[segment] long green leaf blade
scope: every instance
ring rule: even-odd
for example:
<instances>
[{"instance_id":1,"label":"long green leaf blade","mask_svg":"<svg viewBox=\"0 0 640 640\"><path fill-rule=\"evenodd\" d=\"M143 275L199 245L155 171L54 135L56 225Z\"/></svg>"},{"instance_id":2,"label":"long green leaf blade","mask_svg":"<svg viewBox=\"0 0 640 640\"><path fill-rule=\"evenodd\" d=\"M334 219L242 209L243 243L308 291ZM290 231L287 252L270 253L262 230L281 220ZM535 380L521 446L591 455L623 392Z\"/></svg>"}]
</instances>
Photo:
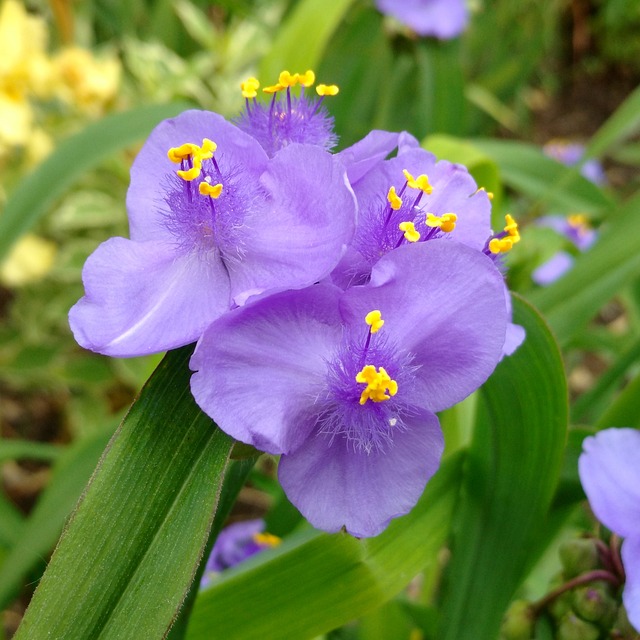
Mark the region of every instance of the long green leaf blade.
<instances>
[{"instance_id":1,"label":"long green leaf blade","mask_svg":"<svg viewBox=\"0 0 640 640\"><path fill-rule=\"evenodd\" d=\"M503 612L524 576L540 534L539 527L547 512L559 478L567 429L567 391L562 360L557 346L545 324L533 308L516 298L514 306L515 321L524 326L527 333L526 339L514 355L503 360L487 383L481 389L477 424L470 450L462 500L458 510L451 564L443 600L439 640L459 640L464 637L479 640L496 640Z\"/></svg>"},{"instance_id":2,"label":"long green leaf blade","mask_svg":"<svg viewBox=\"0 0 640 640\"><path fill-rule=\"evenodd\" d=\"M56 551L15 638L56 638L70 640L141 638L162 638L167 633L191 584L212 523L232 443L196 406L190 394L188 360L192 349L185 348L168 354L148 382L107 449Z\"/></svg>"},{"instance_id":3,"label":"long green leaf blade","mask_svg":"<svg viewBox=\"0 0 640 640\"><path fill-rule=\"evenodd\" d=\"M117 151L123 149L144 138L160 121L173 116L192 106L188 103L172 103L140 107L130 111L108 116L88 126L80 132L60 143L52 154L30 174L23 179L12 194L0 219L0 261L4 258L15 241L32 226L47 210L54 200L58 197L83 174Z\"/></svg>"}]
</instances>

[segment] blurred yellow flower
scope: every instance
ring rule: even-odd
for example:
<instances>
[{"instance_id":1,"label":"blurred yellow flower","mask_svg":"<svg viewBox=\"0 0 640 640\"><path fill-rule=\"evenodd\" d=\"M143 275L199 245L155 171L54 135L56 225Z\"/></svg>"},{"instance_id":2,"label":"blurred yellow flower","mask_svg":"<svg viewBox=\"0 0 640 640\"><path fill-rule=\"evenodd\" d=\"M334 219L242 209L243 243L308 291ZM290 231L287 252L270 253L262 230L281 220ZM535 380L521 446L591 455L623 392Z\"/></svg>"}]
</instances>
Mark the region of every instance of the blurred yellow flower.
<instances>
[{"instance_id":1,"label":"blurred yellow flower","mask_svg":"<svg viewBox=\"0 0 640 640\"><path fill-rule=\"evenodd\" d=\"M40 279L52 268L57 250L55 243L33 234L28 234L18 240L5 260L0 266L0 281L10 287L19 287Z\"/></svg>"}]
</instances>

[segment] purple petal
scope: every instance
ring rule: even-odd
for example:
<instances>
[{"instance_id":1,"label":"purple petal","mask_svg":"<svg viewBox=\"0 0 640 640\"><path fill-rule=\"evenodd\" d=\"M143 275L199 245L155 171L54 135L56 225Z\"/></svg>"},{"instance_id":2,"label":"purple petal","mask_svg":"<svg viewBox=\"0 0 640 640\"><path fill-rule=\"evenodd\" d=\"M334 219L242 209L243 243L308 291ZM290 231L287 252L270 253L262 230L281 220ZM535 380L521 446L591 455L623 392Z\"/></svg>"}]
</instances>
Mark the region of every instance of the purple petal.
<instances>
[{"instance_id":1,"label":"purple petal","mask_svg":"<svg viewBox=\"0 0 640 640\"><path fill-rule=\"evenodd\" d=\"M349 289L345 293L341 307L344 314L355 324L373 309L380 309L385 320L384 330L405 348L414 354L414 362L420 366L416 375L422 385L419 395L429 411L440 411L460 401L480 386L492 372L501 357L506 334L507 308L503 278L489 257L462 245L445 239L409 246L402 246L383 257L373 268L370 284Z\"/></svg>"},{"instance_id":2,"label":"purple petal","mask_svg":"<svg viewBox=\"0 0 640 640\"><path fill-rule=\"evenodd\" d=\"M220 572L225 569L233 567L257 552L261 549L254 541L254 536L264 531L266 523L261 519L253 519L234 523L224 528L217 537L206 565L206 571Z\"/></svg>"},{"instance_id":3,"label":"purple petal","mask_svg":"<svg viewBox=\"0 0 640 640\"><path fill-rule=\"evenodd\" d=\"M95 352L122 357L144 355L178 347L195 341L212 321L229 308L229 288L227 272L216 254L203 255L196 253L177 255L173 245L156 242L141 243L121 238L112 238L100 246L88 259L83 270L83 278L86 294L70 311L69 320L74 336L80 345Z\"/></svg>"},{"instance_id":4,"label":"purple petal","mask_svg":"<svg viewBox=\"0 0 640 640\"><path fill-rule=\"evenodd\" d=\"M166 226L165 214L167 206L162 197L161 190L168 176L180 167L171 162L166 155L169 149L190 142L200 145L205 137L213 140L218 146L215 157L224 159L226 165L232 167L241 166L244 172L258 177L266 166L268 158L258 142L216 113L205 111L189 110L174 118L163 121L152 132L136 158L131 169L131 183L127 195L127 206L129 218L131 239L138 241L164 240L173 238Z\"/></svg>"},{"instance_id":5,"label":"purple petal","mask_svg":"<svg viewBox=\"0 0 640 640\"><path fill-rule=\"evenodd\" d=\"M533 271L531 275L533 281L540 286L548 286L560 278L572 268L575 259L568 253L563 251L559 251L548 260Z\"/></svg>"},{"instance_id":6,"label":"purple petal","mask_svg":"<svg viewBox=\"0 0 640 640\"><path fill-rule=\"evenodd\" d=\"M285 292L267 297L225 315L208 329L199 342L189 365L195 372L191 382L191 388L197 403L225 432L237 439L273 454L286 453L300 445L314 425L314 398L323 386L326 373L326 358L340 339L342 329L338 308L339 289L330 285L318 285L301 291Z\"/></svg>"},{"instance_id":7,"label":"purple petal","mask_svg":"<svg viewBox=\"0 0 640 640\"><path fill-rule=\"evenodd\" d=\"M341 258L354 232L356 213L355 198L346 180L344 168L332 155L315 146L292 144L275 155L261 181L263 185L272 197L271 205L260 211L256 219L247 218L242 237L246 252L231 275L232 296L237 304L243 304L251 295L270 289L299 288L313 284L328 275Z\"/></svg>"},{"instance_id":8,"label":"purple petal","mask_svg":"<svg viewBox=\"0 0 640 640\"><path fill-rule=\"evenodd\" d=\"M383 161L398 145L401 134L378 130L374 130L361 140L336 155L346 167L349 180L352 185L358 181L379 163Z\"/></svg>"},{"instance_id":9,"label":"purple petal","mask_svg":"<svg viewBox=\"0 0 640 640\"><path fill-rule=\"evenodd\" d=\"M522 326L514 324L510 321L512 317L512 312L511 295L507 288L505 282L505 298L507 309L507 323L505 341L503 348L503 356L511 356L523 342L526 336L525 330Z\"/></svg>"},{"instance_id":10,"label":"purple petal","mask_svg":"<svg viewBox=\"0 0 640 640\"><path fill-rule=\"evenodd\" d=\"M629 620L636 630L640 633L640 538L639 531L637 528L634 537L628 538L623 542L621 551L623 564L625 569L626 581L623 593L623 601Z\"/></svg>"},{"instance_id":11,"label":"purple petal","mask_svg":"<svg viewBox=\"0 0 640 640\"><path fill-rule=\"evenodd\" d=\"M465 0L376 0L376 5L381 12L392 16L412 29L417 33L424 36L434 36L441 39L449 39L457 36L465 29L468 19Z\"/></svg>"},{"instance_id":12,"label":"purple petal","mask_svg":"<svg viewBox=\"0 0 640 640\"><path fill-rule=\"evenodd\" d=\"M393 442L384 450L374 450L369 453L355 449L347 440L323 435L312 436L295 452L280 459L279 479L290 500L315 527L334 533L344 526L349 533L357 537L375 536L383 530L391 519L409 513L422 493L425 485L438 468L443 448L443 438L436 415L425 412L405 421L406 429L393 433Z\"/></svg>"},{"instance_id":13,"label":"purple petal","mask_svg":"<svg viewBox=\"0 0 640 640\"><path fill-rule=\"evenodd\" d=\"M579 459L579 473L582 484L591 506L597 518L608 528L622 537L639 535L640 526L640 431L627 428L614 428L601 431L594 436L588 437L583 444L583 452Z\"/></svg>"}]
</instances>

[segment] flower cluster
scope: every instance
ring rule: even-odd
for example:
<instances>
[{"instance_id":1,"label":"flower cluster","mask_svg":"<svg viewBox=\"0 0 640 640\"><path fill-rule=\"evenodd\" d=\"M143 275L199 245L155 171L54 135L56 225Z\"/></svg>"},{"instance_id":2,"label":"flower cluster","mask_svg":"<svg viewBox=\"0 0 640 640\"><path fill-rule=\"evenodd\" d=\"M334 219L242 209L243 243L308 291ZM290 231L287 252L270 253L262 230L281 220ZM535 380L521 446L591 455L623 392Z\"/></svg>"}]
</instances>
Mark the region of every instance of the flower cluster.
<instances>
[{"instance_id":1,"label":"flower cluster","mask_svg":"<svg viewBox=\"0 0 640 640\"><path fill-rule=\"evenodd\" d=\"M382 13L391 16L417 33L422 36L431 36L445 40L453 38L461 34L464 30L468 21L468 13L465 0L376 0L376 6Z\"/></svg>"},{"instance_id":2,"label":"flower cluster","mask_svg":"<svg viewBox=\"0 0 640 640\"><path fill-rule=\"evenodd\" d=\"M334 85L318 85L313 96L314 72L292 74L284 71L276 84L262 90L271 98L261 102L255 77L241 84L246 107L234 124L211 112L189 111L156 127L134 163L127 200L131 239L113 238L99 247L86 263L83 275L86 295L71 309L70 324L80 345L108 355L130 356L160 351L198 341L192 360L192 392L199 406L228 434L273 455L280 455L279 478L289 498L315 527L334 532L344 528L355 536L376 536L393 518L410 511L439 465L444 441L436 414L465 398L486 380L498 362L524 339L523 329L511 323L510 302L503 275L502 256L520 240L517 223L508 215L504 229L493 235L490 226L491 195L477 186L465 167L434 159L411 135L376 131L337 155L329 152L337 141L323 99L339 92Z\"/></svg>"}]
</instances>

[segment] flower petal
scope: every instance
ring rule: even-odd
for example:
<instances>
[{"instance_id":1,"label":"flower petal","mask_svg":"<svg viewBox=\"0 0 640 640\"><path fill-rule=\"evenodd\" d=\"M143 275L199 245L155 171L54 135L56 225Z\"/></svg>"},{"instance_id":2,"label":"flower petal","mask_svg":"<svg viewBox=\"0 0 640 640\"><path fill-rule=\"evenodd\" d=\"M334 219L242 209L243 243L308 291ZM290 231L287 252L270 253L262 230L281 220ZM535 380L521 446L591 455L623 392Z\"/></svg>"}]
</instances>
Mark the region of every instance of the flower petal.
<instances>
[{"instance_id":1,"label":"flower petal","mask_svg":"<svg viewBox=\"0 0 640 640\"><path fill-rule=\"evenodd\" d=\"M310 145L291 144L276 154L260 180L271 197L271 203L252 219L248 216L242 230L245 253L235 269L231 272L232 296L236 304L242 305L251 295L270 289L301 288L323 279L336 266L354 232L356 212L355 198L347 182L344 168L332 155L317 147Z\"/></svg>"},{"instance_id":2,"label":"flower petal","mask_svg":"<svg viewBox=\"0 0 640 640\"><path fill-rule=\"evenodd\" d=\"M385 321L384 329L397 343L414 354L414 363L421 367L416 374L421 384L421 395L426 407L435 412L445 409L460 401L480 386L492 372L501 357L506 334L507 308L503 279L499 271L488 257L463 245L442 239L398 248L383 257L374 267L369 285L354 287L345 292L340 309L356 327L370 310L379 308Z\"/></svg>"},{"instance_id":3,"label":"flower petal","mask_svg":"<svg viewBox=\"0 0 640 640\"><path fill-rule=\"evenodd\" d=\"M580 479L591 506L597 518L607 527L620 536L637 536L640 528L640 431L628 428L612 428L601 431L594 436L586 438L583 444L583 450L578 463Z\"/></svg>"},{"instance_id":4,"label":"flower petal","mask_svg":"<svg viewBox=\"0 0 640 640\"><path fill-rule=\"evenodd\" d=\"M285 292L266 297L227 314L209 328L199 342L189 365L195 372L191 382L191 388L197 403L225 432L237 439L273 454L286 453L300 445L315 424L314 399L323 384L326 371L326 359L341 338L341 321L338 309L339 289L330 285L318 285L304 290Z\"/></svg>"},{"instance_id":5,"label":"flower petal","mask_svg":"<svg viewBox=\"0 0 640 640\"><path fill-rule=\"evenodd\" d=\"M554 282L564 275L573 266L574 258L568 253L563 251L559 251L548 260L534 270L531 275L534 282L541 286L546 286Z\"/></svg>"},{"instance_id":6,"label":"flower petal","mask_svg":"<svg viewBox=\"0 0 640 640\"><path fill-rule=\"evenodd\" d=\"M626 581L623 593L623 601L629 620L636 630L640 633L640 538L637 528L634 536L625 540L622 545L621 554L626 576Z\"/></svg>"},{"instance_id":7,"label":"flower petal","mask_svg":"<svg viewBox=\"0 0 640 640\"><path fill-rule=\"evenodd\" d=\"M216 254L192 254L176 255L174 246L157 242L140 243L122 238L112 238L100 246L88 259L83 270L83 278L86 294L70 311L69 318L71 328L78 343L85 348L107 355L125 357L155 353L194 342L214 319L229 308L229 286L227 273Z\"/></svg>"},{"instance_id":8,"label":"flower petal","mask_svg":"<svg viewBox=\"0 0 640 640\"><path fill-rule=\"evenodd\" d=\"M385 528L391 519L409 513L419 498L427 482L438 468L443 448L443 438L436 415L426 412L404 421L406 429L397 431L393 437L393 443L384 450L374 450L369 453L353 448L345 439L321 434L311 437L296 451L281 458L279 469L279 479L289 499L316 528L331 532L337 532L344 526L349 533L358 537L375 536Z\"/></svg>"},{"instance_id":9,"label":"flower petal","mask_svg":"<svg viewBox=\"0 0 640 640\"><path fill-rule=\"evenodd\" d=\"M362 139L340 152L337 156L346 168L349 181L353 185L395 150L399 143L400 138L403 134L396 133L380 130L373 130ZM404 141L416 140L411 136L405 133Z\"/></svg>"},{"instance_id":10,"label":"flower petal","mask_svg":"<svg viewBox=\"0 0 640 640\"><path fill-rule=\"evenodd\" d=\"M189 110L174 118L163 121L151 133L135 160L131 169L131 182L127 195L127 206L129 218L131 239L138 241L173 239L166 225L166 204L162 197L162 189L167 177L179 167L171 162L166 155L169 149L190 142L200 145L205 137L213 140L218 146L214 157L224 159L225 165L233 170L237 167L257 179L266 166L268 158L258 142L216 113L196 110Z\"/></svg>"},{"instance_id":11,"label":"flower petal","mask_svg":"<svg viewBox=\"0 0 640 640\"><path fill-rule=\"evenodd\" d=\"M415 31L418 35L429 36L434 36L441 39L448 39L458 36L465 29L468 19L466 5L464 0L376 0L376 5L381 12L392 16Z\"/></svg>"}]
</instances>

